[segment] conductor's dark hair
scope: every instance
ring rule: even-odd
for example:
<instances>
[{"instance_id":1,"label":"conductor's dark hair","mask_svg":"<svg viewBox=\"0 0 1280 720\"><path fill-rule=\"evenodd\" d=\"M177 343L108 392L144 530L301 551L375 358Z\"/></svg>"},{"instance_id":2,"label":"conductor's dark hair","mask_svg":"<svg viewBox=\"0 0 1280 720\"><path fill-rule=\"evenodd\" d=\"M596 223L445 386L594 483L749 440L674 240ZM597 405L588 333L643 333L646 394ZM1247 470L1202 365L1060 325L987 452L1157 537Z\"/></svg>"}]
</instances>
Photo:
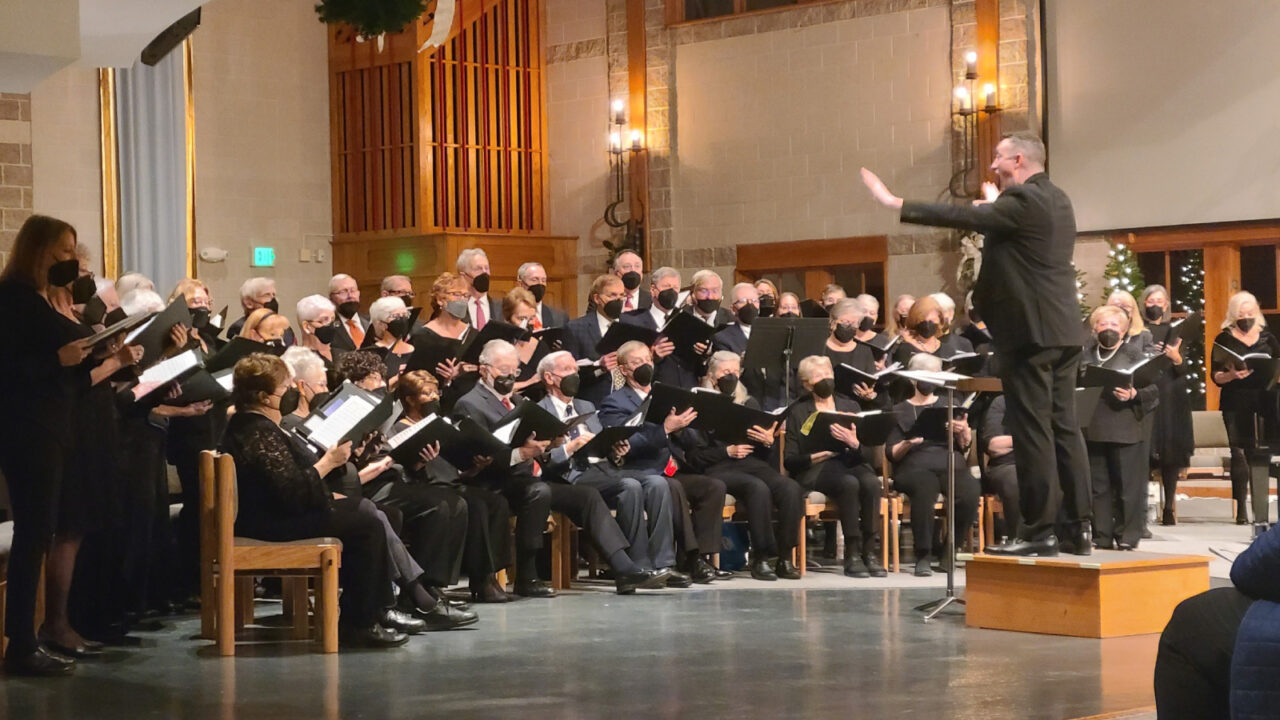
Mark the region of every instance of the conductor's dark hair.
<instances>
[{"instance_id":1,"label":"conductor's dark hair","mask_svg":"<svg viewBox=\"0 0 1280 720\"><path fill-rule=\"evenodd\" d=\"M1042 140L1038 135L1028 131L1018 131L1003 135L1003 139L1009 141L1012 146L1030 162L1043 166L1046 160L1046 150Z\"/></svg>"},{"instance_id":2,"label":"conductor's dark hair","mask_svg":"<svg viewBox=\"0 0 1280 720\"><path fill-rule=\"evenodd\" d=\"M70 233L74 240L77 236L74 227L67 222L45 215L33 214L24 222L15 239L8 263L0 274L0 280L14 280L30 287L38 289L46 285L47 281L42 275L43 265L48 252L61 241L65 234Z\"/></svg>"},{"instance_id":3,"label":"conductor's dark hair","mask_svg":"<svg viewBox=\"0 0 1280 720\"><path fill-rule=\"evenodd\" d=\"M246 412L261 404L259 395L263 393L270 395L274 394L277 387L289 378L290 370L283 360L273 355L262 353L253 353L237 361L233 371L233 383L231 396L237 412Z\"/></svg>"},{"instance_id":4,"label":"conductor's dark hair","mask_svg":"<svg viewBox=\"0 0 1280 720\"><path fill-rule=\"evenodd\" d=\"M338 360L335 371L340 382L345 381L356 383L364 379L375 372L381 374L385 373L385 363L379 356L369 351L359 350L346 353Z\"/></svg>"}]
</instances>

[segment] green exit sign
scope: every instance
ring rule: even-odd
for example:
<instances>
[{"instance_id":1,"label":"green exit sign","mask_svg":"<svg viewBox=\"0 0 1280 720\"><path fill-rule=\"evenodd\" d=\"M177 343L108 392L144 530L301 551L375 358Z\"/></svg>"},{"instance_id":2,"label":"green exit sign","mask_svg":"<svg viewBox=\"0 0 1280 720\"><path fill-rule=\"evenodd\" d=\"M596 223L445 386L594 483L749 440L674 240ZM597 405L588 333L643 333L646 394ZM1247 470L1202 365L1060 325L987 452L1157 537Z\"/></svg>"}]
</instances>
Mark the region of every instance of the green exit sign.
<instances>
[{"instance_id":1,"label":"green exit sign","mask_svg":"<svg viewBox=\"0 0 1280 720\"><path fill-rule=\"evenodd\" d=\"M254 247L253 252L252 267L274 267L275 263L275 249L272 247Z\"/></svg>"}]
</instances>

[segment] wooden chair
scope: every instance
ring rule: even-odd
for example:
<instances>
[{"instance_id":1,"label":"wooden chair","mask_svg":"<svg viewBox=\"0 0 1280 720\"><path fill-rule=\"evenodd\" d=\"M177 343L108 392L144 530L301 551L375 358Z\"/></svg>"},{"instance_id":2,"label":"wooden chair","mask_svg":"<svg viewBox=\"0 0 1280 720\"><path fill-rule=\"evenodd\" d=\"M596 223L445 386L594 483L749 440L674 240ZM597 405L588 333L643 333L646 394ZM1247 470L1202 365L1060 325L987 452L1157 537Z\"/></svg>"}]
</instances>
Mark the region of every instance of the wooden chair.
<instances>
[{"instance_id":1,"label":"wooden chair","mask_svg":"<svg viewBox=\"0 0 1280 720\"><path fill-rule=\"evenodd\" d=\"M286 614L292 617L295 638L308 638L307 592L310 581L314 582L318 637L324 652L333 654L338 648L338 571L341 561L341 542L334 538L316 538L287 542L271 542L234 537L234 524L237 508L235 463L231 456L203 450L200 457L200 504L202 637L216 640L219 653L226 656L235 655L235 630L252 620L252 578L262 576L281 576L285 591Z\"/></svg>"},{"instance_id":2,"label":"wooden chair","mask_svg":"<svg viewBox=\"0 0 1280 720\"><path fill-rule=\"evenodd\" d=\"M889 530L891 534L892 550L892 567L886 561L885 566L893 572L898 572L900 565L900 519L909 513L908 498L892 489L892 465L886 448L884 455L884 498L889 499L892 518ZM980 495L978 503L976 525L968 530L967 545L976 552L982 552L986 545L985 530L988 524L984 521L985 505L985 498ZM950 532L945 526L945 500L940 496L934 505L935 513L943 522L943 532Z\"/></svg>"}]
</instances>

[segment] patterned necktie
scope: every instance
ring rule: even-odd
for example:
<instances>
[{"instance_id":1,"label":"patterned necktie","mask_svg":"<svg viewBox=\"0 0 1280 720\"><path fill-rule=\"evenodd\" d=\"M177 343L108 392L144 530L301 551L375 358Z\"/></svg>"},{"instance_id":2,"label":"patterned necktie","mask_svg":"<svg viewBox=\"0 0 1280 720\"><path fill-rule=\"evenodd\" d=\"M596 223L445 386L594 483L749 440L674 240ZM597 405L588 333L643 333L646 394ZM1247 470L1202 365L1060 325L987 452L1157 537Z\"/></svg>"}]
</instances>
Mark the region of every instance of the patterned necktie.
<instances>
[{"instance_id":1,"label":"patterned necktie","mask_svg":"<svg viewBox=\"0 0 1280 720\"><path fill-rule=\"evenodd\" d=\"M632 297L630 293L627 293L623 308L625 312L636 308L635 307L632 301Z\"/></svg>"},{"instance_id":2,"label":"patterned necktie","mask_svg":"<svg viewBox=\"0 0 1280 720\"><path fill-rule=\"evenodd\" d=\"M482 303L482 298L475 298L475 312L476 330L482 330L487 321L485 315Z\"/></svg>"}]
</instances>

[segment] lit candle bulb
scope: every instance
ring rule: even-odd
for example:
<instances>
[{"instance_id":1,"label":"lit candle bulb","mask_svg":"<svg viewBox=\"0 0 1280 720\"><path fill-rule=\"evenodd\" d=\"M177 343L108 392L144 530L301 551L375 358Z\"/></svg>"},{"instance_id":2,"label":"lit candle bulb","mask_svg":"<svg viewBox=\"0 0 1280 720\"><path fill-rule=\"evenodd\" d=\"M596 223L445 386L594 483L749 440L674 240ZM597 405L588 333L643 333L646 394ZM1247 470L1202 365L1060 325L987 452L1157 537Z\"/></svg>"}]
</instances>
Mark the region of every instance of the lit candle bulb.
<instances>
[{"instance_id":1,"label":"lit candle bulb","mask_svg":"<svg viewBox=\"0 0 1280 720\"><path fill-rule=\"evenodd\" d=\"M621 135L617 132L612 132L609 137L609 147L611 152L617 153L621 152Z\"/></svg>"},{"instance_id":2,"label":"lit candle bulb","mask_svg":"<svg viewBox=\"0 0 1280 720\"><path fill-rule=\"evenodd\" d=\"M632 151L638 151L642 149L642 142L643 136L641 130L632 130L630 137Z\"/></svg>"},{"instance_id":3,"label":"lit candle bulb","mask_svg":"<svg viewBox=\"0 0 1280 720\"><path fill-rule=\"evenodd\" d=\"M977 77L977 53L973 51L969 51L964 55L966 77L971 79Z\"/></svg>"},{"instance_id":4,"label":"lit candle bulb","mask_svg":"<svg viewBox=\"0 0 1280 720\"><path fill-rule=\"evenodd\" d=\"M624 104L621 99L615 99L612 103L613 122L616 124L621 125L625 123Z\"/></svg>"},{"instance_id":5,"label":"lit candle bulb","mask_svg":"<svg viewBox=\"0 0 1280 720\"><path fill-rule=\"evenodd\" d=\"M996 106L996 91L993 84L988 83L984 85L983 91L985 100L985 106L987 110L993 110Z\"/></svg>"},{"instance_id":6,"label":"lit candle bulb","mask_svg":"<svg viewBox=\"0 0 1280 720\"><path fill-rule=\"evenodd\" d=\"M963 86L955 88L955 95L961 113L966 113L971 111L971 98L968 89Z\"/></svg>"}]
</instances>

